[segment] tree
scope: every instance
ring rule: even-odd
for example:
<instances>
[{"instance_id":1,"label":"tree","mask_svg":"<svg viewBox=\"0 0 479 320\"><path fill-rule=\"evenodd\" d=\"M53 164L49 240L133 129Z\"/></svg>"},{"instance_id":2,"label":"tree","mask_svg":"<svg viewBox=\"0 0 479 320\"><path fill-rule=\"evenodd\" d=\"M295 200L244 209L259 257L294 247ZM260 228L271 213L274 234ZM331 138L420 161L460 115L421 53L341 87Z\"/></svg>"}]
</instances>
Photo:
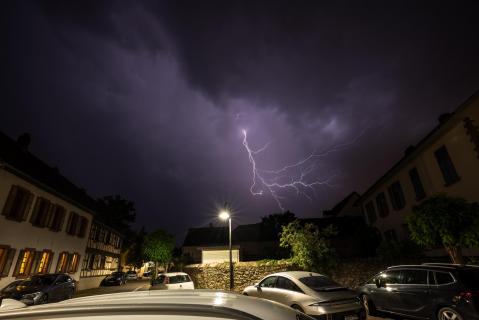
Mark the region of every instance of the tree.
<instances>
[{"instance_id":1,"label":"tree","mask_svg":"<svg viewBox=\"0 0 479 320\"><path fill-rule=\"evenodd\" d=\"M132 265L136 268L141 268L144 260L143 245L146 234L143 226L139 232L130 231L125 237L123 243L121 256L122 258L122 265Z\"/></svg>"},{"instance_id":2,"label":"tree","mask_svg":"<svg viewBox=\"0 0 479 320\"><path fill-rule=\"evenodd\" d=\"M106 196L102 198L97 199L98 219L122 233L127 234L130 230L130 224L134 222L136 218L136 213L134 203L124 198L119 195L113 196Z\"/></svg>"},{"instance_id":3,"label":"tree","mask_svg":"<svg viewBox=\"0 0 479 320\"><path fill-rule=\"evenodd\" d=\"M161 264L167 267L172 258L172 254L174 249L174 237L162 230L157 230L145 236L143 247L143 253L146 258L150 260L155 262L154 278L156 278L157 274L158 265Z\"/></svg>"},{"instance_id":4,"label":"tree","mask_svg":"<svg viewBox=\"0 0 479 320\"><path fill-rule=\"evenodd\" d=\"M335 227L331 225L321 230L315 224L309 223L302 225L299 220L295 220L282 228L280 236L280 247L290 248L292 256L292 263L304 270L311 271L329 271L334 266L336 259L335 251L330 246L329 238L337 234Z\"/></svg>"},{"instance_id":5,"label":"tree","mask_svg":"<svg viewBox=\"0 0 479 320\"><path fill-rule=\"evenodd\" d=\"M451 197L443 194L439 194L428 199L413 208L413 213L407 217L408 226L411 232L411 237L413 241L422 246L426 246L430 247L442 245L448 253L453 263L463 264L462 248L467 247L471 247L479 245L479 205L476 203L469 203L464 198Z\"/></svg>"}]
</instances>

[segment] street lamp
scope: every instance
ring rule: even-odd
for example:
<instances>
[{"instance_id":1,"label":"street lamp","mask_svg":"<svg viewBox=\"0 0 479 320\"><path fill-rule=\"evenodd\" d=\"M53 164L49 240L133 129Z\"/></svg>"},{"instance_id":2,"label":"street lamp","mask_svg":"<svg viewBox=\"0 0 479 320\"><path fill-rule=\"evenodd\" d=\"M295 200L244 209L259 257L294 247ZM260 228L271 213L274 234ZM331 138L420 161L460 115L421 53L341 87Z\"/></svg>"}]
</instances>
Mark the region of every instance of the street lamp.
<instances>
[{"instance_id":1,"label":"street lamp","mask_svg":"<svg viewBox=\"0 0 479 320\"><path fill-rule=\"evenodd\" d=\"M221 211L219 215L219 218L223 220L228 220L229 226L229 266L230 280L229 282L230 286L230 290L232 290L234 286L233 264L232 259L232 241L231 220L231 216L228 210L224 209L226 210Z\"/></svg>"}]
</instances>

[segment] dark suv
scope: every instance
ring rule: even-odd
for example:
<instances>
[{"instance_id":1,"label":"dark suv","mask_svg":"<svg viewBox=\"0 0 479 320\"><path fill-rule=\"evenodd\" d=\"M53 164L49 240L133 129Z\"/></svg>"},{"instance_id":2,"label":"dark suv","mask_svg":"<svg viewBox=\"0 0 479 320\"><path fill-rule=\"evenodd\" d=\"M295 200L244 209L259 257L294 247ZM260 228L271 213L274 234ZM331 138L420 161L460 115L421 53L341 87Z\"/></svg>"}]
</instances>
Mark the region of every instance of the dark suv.
<instances>
[{"instance_id":1,"label":"dark suv","mask_svg":"<svg viewBox=\"0 0 479 320\"><path fill-rule=\"evenodd\" d=\"M371 315L375 315L379 311L418 319L459 320L468 320L479 319L479 266L443 264L423 264L421 265L403 265L390 267L386 270L381 272L359 287L358 290L366 310Z\"/></svg>"}]
</instances>

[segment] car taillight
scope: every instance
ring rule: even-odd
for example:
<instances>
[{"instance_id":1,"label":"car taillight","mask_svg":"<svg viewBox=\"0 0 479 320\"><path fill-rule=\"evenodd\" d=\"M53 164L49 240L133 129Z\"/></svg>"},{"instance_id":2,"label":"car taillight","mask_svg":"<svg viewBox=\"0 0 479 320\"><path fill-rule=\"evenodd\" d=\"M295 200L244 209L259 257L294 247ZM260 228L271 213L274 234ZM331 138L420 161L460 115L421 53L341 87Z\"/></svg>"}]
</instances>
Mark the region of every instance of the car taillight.
<instances>
[{"instance_id":1,"label":"car taillight","mask_svg":"<svg viewBox=\"0 0 479 320\"><path fill-rule=\"evenodd\" d=\"M459 294L460 298L465 300L469 302L475 297L479 297L479 291L464 291Z\"/></svg>"}]
</instances>

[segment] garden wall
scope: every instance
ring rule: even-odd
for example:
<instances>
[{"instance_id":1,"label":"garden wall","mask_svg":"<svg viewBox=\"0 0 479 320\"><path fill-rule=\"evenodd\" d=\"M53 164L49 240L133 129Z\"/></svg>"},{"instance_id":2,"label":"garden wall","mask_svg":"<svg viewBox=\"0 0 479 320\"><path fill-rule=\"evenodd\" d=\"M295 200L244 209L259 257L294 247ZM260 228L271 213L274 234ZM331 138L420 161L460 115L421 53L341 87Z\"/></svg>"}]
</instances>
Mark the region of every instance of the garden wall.
<instances>
[{"instance_id":1,"label":"garden wall","mask_svg":"<svg viewBox=\"0 0 479 320\"><path fill-rule=\"evenodd\" d=\"M329 276L339 283L346 287L354 288L388 266L399 263L389 263L377 258L363 259L342 261L335 270ZM235 286L234 291L240 292L247 286L252 285L267 275L272 273L285 271L298 270L291 265L287 260L272 261L240 262L234 264ZM191 276L195 284L195 287L199 289L212 289L229 290L229 263L220 263L218 264L198 264L185 266L183 270ZM420 259L409 259L411 260L401 262L401 264L407 264L420 263Z\"/></svg>"}]
</instances>

